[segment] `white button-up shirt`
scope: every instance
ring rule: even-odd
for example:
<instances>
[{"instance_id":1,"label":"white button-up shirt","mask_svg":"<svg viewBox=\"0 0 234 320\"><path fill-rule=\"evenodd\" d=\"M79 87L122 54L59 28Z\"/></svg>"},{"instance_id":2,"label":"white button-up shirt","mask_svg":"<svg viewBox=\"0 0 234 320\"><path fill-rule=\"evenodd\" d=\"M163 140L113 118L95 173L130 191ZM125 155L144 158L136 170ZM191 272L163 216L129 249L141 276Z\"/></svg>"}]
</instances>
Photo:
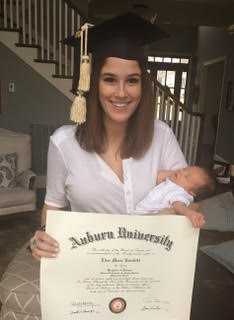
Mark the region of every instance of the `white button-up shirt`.
<instances>
[{"instance_id":1,"label":"white button-up shirt","mask_svg":"<svg viewBox=\"0 0 234 320\"><path fill-rule=\"evenodd\" d=\"M163 122L156 120L155 123L154 135L151 146L143 157L139 159L129 158L122 161L124 182L122 182L104 160L97 154L84 151L79 145L75 137L76 125L61 127L51 136L48 155L47 180L47 189L45 201L46 204L60 208L64 207L70 203L72 211L100 213L134 214L134 210L137 203L146 196L149 191L155 186L157 174L159 170L171 169L173 170L187 166L186 162L175 137L171 129Z\"/></svg>"}]
</instances>

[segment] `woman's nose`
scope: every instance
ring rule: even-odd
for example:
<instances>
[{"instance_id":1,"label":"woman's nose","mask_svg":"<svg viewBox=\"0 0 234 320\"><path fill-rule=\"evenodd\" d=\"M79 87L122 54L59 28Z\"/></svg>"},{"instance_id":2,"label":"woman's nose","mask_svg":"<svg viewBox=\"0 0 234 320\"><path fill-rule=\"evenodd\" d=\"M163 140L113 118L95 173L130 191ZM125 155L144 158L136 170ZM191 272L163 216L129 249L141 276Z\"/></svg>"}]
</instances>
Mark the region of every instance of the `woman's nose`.
<instances>
[{"instance_id":1,"label":"woman's nose","mask_svg":"<svg viewBox=\"0 0 234 320\"><path fill-rule=\"evenodd\" d=\"M126 97L127 93L126 86L124 83L120 83L117 85L116 92L116 96L120 98L122 98Z\"/></svg>"}]
</instances>

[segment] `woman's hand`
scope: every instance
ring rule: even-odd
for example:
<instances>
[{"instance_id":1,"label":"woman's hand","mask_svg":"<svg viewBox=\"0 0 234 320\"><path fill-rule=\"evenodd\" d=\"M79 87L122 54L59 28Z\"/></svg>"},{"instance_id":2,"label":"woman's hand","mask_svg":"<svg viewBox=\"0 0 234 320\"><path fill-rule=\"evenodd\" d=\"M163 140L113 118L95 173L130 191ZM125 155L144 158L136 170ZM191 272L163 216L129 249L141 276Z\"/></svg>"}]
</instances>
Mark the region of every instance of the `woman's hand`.
<instances>
[{"instance_id":1,"label":"woman's hand","mask_svg":"<svg viewBox=\"0 0 234 320\"><path fill-rule=\"evenodd\" d=\"M32 253L36 260L40 261L41 257L54 258L56 257L58 252L59 252L59 245L57 241L44 231L36 231L34 235L30 240L30 246Z\"/></svg>"},{"instance_id":2,"label":"woman's hand","mask_svg":"<svg viewBox=\"0 0 234 320\"><path fill-rule=\"evenodd\" d=\"M41 257L55 258L56 257L58 252L59 252L59 245L57 241L44 231L44 227L42 227L41 230L36 231L34 235L30 240L30 248L32 252L32 254L35 258L36 260L40 261ZM47 210L59 210L59 208L45 204L43 207L42 212L42 217L41 222L44 226L45 225L47 213Z\"/></svg>"}]
</instances>

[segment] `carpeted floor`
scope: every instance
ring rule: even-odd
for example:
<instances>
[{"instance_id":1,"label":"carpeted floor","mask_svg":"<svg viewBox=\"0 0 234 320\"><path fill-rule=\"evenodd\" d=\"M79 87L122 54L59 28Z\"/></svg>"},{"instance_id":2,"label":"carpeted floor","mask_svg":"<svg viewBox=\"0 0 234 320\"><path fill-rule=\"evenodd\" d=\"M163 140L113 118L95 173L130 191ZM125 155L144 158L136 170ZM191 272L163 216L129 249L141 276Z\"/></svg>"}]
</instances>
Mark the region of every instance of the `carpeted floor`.
<instances>
[{"instance_id":1,"label":"carpeted floor","mask_svg":"<svg viewBox=\"0 0 234 320\"><path fill-rule=\"evenodd\" d=\"M0 279L7 266L13 258L18 250L25 244L25 242L29 240L33 233L37 228L40 224L40 217L41 209L33 212L22 213L5 216L0 217Z\"/></svg>"}]
</instances>

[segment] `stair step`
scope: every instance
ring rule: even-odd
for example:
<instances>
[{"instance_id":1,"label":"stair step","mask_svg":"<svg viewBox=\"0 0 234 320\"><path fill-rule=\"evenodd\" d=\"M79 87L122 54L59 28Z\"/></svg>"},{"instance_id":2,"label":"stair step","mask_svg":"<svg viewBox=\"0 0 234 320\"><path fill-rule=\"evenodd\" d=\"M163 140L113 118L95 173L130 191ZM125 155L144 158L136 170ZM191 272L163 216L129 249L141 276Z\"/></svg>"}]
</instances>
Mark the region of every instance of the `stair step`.
<instances>
[{"instance_id":1,"label":"stair step","mask_svg":"<svg viewBox=\"0 0 234 320\"><path fill-rule=\"evenodd\" d=\"M64 79L73 79L73 77L72 76L58 75L52 75L53 78Z\"/></svg>"},{"instance_id":2,"label":"stair step","mask_svg":"<svg viewBox=\"0 0 234 320\"><path fill-rule=\"evenodd\" d=\"M60 63L56 60L52 60L38 59L34 59L35 62L42 63L49 63L58 64Z\"/></svg>"},{"instance_id":3,"label":"stair step","mask_svg":"<svg viewBox=\"0 0 234 320\"><path fill-rule=\"evenodd\" d=\"M51 63L53 60L49 61L50 64L40 63L35 62L34 60L37 56L39 46L34 44L25 44L19 43L19 31L10 32L5 30L0 31L1 32L0 37L0 41L5 45L15 54L30 66L44 78L48 81L55 87L71 101L74 99L74 95L70 91L72 84L72 77L66 77L58 76L52 77L51 74L56 73L55 69L58 65Z\"/></svg>"},{"instance_id":4,"label":"stair step","mask_svg":"<svg viewBox=\"0 0 234 320\"><path fill-rule=\"evenodd\" d=\"M18 28L6 28L0 27L0 31L15 32L20 32L21 34L22 30Z\"/></svg>"},{"instance_id":5,"label":"stair step","mask_svg":"<svg viewBox=\"0 0 234 320\"><path fill-rule=\"evenodd\" d=\"M29 44L15 43L16 46L19 47L31 48L35 48L40 49L40 46L38 45L33 44Z\"/></svg>"}]
</instances>

